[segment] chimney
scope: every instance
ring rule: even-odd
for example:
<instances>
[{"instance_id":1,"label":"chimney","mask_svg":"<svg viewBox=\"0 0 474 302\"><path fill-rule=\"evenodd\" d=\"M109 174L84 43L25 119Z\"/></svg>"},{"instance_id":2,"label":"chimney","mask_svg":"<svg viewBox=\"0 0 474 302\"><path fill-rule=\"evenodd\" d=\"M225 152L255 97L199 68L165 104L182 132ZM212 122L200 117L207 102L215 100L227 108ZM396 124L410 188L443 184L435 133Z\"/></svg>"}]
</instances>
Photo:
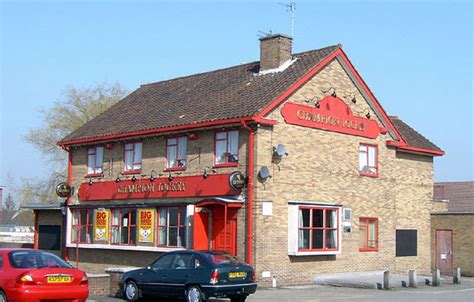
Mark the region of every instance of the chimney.
<instances>
[{"instance_id":1,"label":"chimney","mask_svg":"<svg viewBox=\"0 0 474 302\"><path fill-rule=\"evenodd\" d=\"M260 71L263 71L280 67L283 63L291 59L292 55L292 38L288 36L281 34L275 34L260 38Z\"/></svg>"}]
</instances>

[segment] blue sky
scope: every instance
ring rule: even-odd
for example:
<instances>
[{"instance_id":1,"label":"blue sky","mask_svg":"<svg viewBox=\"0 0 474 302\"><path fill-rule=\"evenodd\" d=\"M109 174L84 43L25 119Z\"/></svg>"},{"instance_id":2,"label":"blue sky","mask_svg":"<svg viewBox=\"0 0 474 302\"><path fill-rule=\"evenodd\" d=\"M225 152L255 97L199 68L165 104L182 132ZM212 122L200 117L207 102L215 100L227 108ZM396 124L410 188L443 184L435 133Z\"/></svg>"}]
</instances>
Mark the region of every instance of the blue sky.
<instances>
[{"instance_id":1,"label":"blue sky","mask_svg":"<svg viewBox=\"0 0 474 302\"><path fill-rule=\"evenodd\" d=\"M7 174L16 178L28 176L40 177L50 168L39 152L22 140L28 129L42 125L40 110L50 108L66 86L87 87L102 82L119 82L132 91L142 84L258 60L259 54L258 31L290 34L290 15L278 1L200 1L1 1L1 10L1 111L0 185L7 185ZM339 43L387 112L398 116L446 151L446 156L435 158L435 181L474 180L473 169L473 7L471 1L297 1L295 17L294 52L300 52Z\"/></svg>"}]
</instances>

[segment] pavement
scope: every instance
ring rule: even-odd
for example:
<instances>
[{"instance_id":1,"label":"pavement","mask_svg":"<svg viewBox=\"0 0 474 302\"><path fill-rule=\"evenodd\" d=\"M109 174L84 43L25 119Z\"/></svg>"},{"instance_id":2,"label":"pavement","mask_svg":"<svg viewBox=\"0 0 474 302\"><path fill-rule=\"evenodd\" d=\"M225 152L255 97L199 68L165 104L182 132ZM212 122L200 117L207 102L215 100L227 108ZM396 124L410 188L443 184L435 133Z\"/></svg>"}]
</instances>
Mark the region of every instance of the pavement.
<instances>
[{"instance_id":1,"label":"pavement","mask_svg":"<svg viewBox=\"0 0 474 302\"><path fill-rule=\"evenodd\" d=\"M426 280L431 281L431 276L417 276L418 288L407 288L408 276L390 274L390 290L377 290L379 283L383 284L383 271L350 273L340 273L315 276L315 285L298 286L274 288L259 288L256 293L248 297L247 302L319 302L328 301L335 302L342 301L354 302L385 301L396 302L400 301L409 302L439 302L450 301L469 302L474 301L474 278L462 277L461 284L452 284L452 277L442 277L440 287L434 287L427 284ZM109 297L91 297L87 302L122 302L126 300ZM182 299L158 299L163 302L182 302ZM211 299L207 302L229 302L229 299ZM158 301L156 298L148 301Z\"/></svg>"}]
</instances>

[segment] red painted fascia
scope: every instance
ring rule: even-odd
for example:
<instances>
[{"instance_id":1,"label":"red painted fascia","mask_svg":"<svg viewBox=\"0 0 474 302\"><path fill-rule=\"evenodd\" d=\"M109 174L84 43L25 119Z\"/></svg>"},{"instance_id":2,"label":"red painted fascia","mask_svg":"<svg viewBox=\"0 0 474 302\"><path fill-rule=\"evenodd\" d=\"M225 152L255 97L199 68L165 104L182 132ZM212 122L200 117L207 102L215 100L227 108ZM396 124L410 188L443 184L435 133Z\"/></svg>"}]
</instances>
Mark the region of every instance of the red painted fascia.
<instances>
[{"instance_id":1,"label":"red painted fascia","mask_svg":"<svg viewBox=\"0 0 474 302\"><path fill-rule=\"evenodd\" d=\"M71 145L91 143L108 140L113 140L139 136L156 134L164 132L170 132L175 131L196 129L200 128L224 125L233 124L239 124L243 122L255 122L267 125L275 125L279 123L277 121L264 118L257 116L249 117L231 119L208 122L197 123L177 126L171 127L166 127L146 130L130 132L118 134L107 135L90 138L80 139L73 140L65 142L59 142L58 146L65 148Z\"/></svg>"},{"instance_id":2,"label":"red painted fascia","mask_svg":"<svg viewBox=\"0 0 474 302\"><path fill-rule=\"evenodd\" d=\"M410 152L421 153L436 156L441 156L445 155L445 152L443 151L431 150L409 146L406 144L401 144L400 142L394 141L387 141L386 144L388 146L392 146L397 148L398 150Z\"/></svg>"},{"instance_id":3,"label":"red painted fascia","mask_svg":"<svg viewBox=\"0 0 474 302\"><path fill-rule=\"evenodd\" d=\"M249 265L252 265L253 261L253 198L253 193L254 157L254 148L255 132L249 125L242 121L242 125L248 132L248 159L247 163L248 165L247 170L248 182L247 189L248 187L247 196L247 233L247 255L246 260Z\"/></svg>"}]
</instances>

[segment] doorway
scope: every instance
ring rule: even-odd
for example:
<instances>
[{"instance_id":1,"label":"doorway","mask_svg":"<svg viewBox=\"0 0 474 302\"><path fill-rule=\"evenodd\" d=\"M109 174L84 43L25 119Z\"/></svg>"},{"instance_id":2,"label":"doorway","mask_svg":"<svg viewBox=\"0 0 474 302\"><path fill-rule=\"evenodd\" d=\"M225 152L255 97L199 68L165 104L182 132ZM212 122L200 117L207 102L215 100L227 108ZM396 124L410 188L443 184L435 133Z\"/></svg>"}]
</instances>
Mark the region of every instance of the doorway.
<instances>
[{"instance_id":1,"label":"doorway","mask_svg":"<svg viewBox=\"0 0 474 302\"><path fill-rule=\"evenodd\" d=\"M229 207L228 204L224 204L212 202L204 202L196 205L194 216L194 250L214 250L225 251L236 256L237 252L237 214L240 207Z\"/></svg>"},{"instance_id":2,"label":"doorway","mask_svg":"<svg viewBox=\"0 0 474 302\"><path fill-rule=\"evenodd\" d=\"M453 269L453 258L452 235L452 230L435 230L435 266L439 269L441 274L446 275L452 275Z\"/></svg>"}]
</instances>

